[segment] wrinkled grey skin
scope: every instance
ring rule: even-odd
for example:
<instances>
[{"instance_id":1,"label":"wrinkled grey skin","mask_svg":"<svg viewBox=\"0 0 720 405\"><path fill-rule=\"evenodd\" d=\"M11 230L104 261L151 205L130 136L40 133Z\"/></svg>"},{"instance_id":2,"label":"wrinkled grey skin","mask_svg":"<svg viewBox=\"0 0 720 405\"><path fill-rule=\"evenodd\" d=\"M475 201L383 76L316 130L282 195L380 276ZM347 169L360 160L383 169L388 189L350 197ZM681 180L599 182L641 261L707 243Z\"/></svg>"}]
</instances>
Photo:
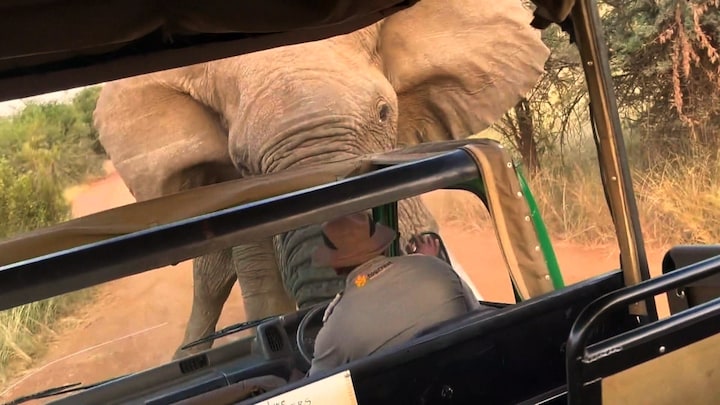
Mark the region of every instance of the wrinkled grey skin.
<instances>
[{"instance_id":1,"label":"wrinkled grey skin","mask_svg":"<svg viewBox=\"0 0 720 405\"><path fill-rule=\"evenodd\" d=\"M540 39L540 33L529 26L531 17L518 0L425 0L376 24L350 34L112 82L103 87L94 115L101 141L123 180L139 201L225 180L292 169L306 165L340 161L419 142L462 138L487 128L532 88L541 74L549 52ZM283 313L333 297L344 284L330 269L312 269L308 259L319 238L318 225L194 259L194 299L184 343L213 333L223 305L237 277L242 290L248 320ZM418 198L400 202L401 236L438 227ZM192 352L209 348L209 343L188 350ZM177 351L176 358L189 353Z\"/></svg>"}]
</instances>

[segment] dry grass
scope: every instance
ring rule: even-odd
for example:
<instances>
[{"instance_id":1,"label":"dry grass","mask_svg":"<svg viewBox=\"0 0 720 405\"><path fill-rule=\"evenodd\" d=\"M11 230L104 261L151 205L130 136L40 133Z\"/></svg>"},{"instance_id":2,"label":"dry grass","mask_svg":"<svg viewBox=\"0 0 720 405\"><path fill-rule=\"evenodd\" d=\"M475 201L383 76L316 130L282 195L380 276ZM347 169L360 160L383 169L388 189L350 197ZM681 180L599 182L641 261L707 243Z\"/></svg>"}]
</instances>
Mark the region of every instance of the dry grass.
<instances>
[{"instance_id":1,"label":"dry grass","mask_svg":"<svg viewBox=\"0 0 720 405\"><path fill-rule=\"evenodd\" d=\"M720 159L698 148L678 159L661 161L648 168L631 167L632 175L645 242L650 245L663 245L686 243L717 243L720 239L720 185ZM566 160L563 166L558 160L546 161L541 172L529 179L531 188L546 224L554 240L562 240L589 245L612 243L616 238L604 194L594 153L588 152ZM490 227L489 217L482 203L468 192L441 190L424 195L424 200L438 221L471 230Z\"/></svg>"},{"instance_id":2,"label":"dry grass","mask_svg":"<svg viewBox=\"0 0 720 405\"><path fill-rule=\"evenodd\" d=\"M472 231L483 229L490 226L490 217L486 209L481 200L469 192L460 190L437 190L432 192L424 194L422 197L425 204L439 223L451 225L456 228Z\"/></svg>"},{"instance_id":3,"label":"dry grass","mask_svg":"<svg viewBox=\"0 0 720 405\"><path fill-rule=\"evenodd\" d=\"M632 176L644 238L648 244L715 243L720 239L720 217L716 216L720 209L720 185L716 182L720 177L720 166L716 160L708 156L698 156L703 152L694 152L693 156L687 156L680 159L661 161L646 169L632 168ZM566 169L556 168L544 171L531 180L532 188L549 229L557 237L583 243L598 242L602 243L614 240L614 232L595 162L591 165L576 164Z\"/></svg>"},{"instance_id":4,"label":"dry grass","mask_svg":"<svg viewBox=\"0 0 720 405\"><path fill-rule=\"evenodd\" d=\"M555 238L586 244L605 243L614 239L614 231L597 169L579 162L567 167L554 167L546 168L535 176L529 179L531 189L538 204L540 211L548 229Z\"/></svg>"},{"instance_id":5,"label":"dry grass","mask_svg":"<svg viewBox=\"0 0 720 405\"><path fill-rule=\"evenodd\" d=\"M717 214L720 210L720 163L713 158L706 156L698 156L664 163L645 173L638 173L634 176L643 222L644 232L647 238L663 243L717 243L720 239L720 218Z\"/></svg>"},{"instance_id":6,"label":"dry grass","mask_svg":"<svg viewBox=\"0 0 720 405\"><path fill-rule=\"evenodd\" d=\"M73 319L68 318L81 304L85 304L91 300L94 295L94 290L86 289L21 306L0 312L0 382L4 383L21 371L33 365L34 361L44 353L51 339L57 335L59 331L73 324Z\"/></svg>"}]
</instances>

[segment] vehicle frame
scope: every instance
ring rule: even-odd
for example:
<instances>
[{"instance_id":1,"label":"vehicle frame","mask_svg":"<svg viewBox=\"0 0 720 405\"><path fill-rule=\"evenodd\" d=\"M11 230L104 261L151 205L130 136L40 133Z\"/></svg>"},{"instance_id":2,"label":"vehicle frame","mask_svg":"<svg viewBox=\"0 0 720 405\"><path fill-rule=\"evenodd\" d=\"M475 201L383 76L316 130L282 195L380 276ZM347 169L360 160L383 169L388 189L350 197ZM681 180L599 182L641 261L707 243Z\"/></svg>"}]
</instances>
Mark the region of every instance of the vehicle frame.
<instances>
[{"instance_id":1,"label":"vehicle frame","mask_svg":"<svg viewBox=\"0 0 720 405\"><path fill-rule=\"evenodd\" d=\"M662 276L650 278L608 61L597 6L593 0L555 2L536 0L548 13L535 20L540 29L553 21L567 31L579 50L588 89L602 181L620 249L620 269L556 290L523 299L518 277L513 278L520 302L489 314L471 314L439 325L405 346L353 362L316 377L302 379L252 399L252 403L264 403L284 393L295 393L349 376L357 403L403 403L417 400L465 403L470 400L494 403L544 403L599 404L604 400L603 379L689 346L720 331L720 301L717 289L699 294L696 289L720 271L720 246L677 246L666 254ZM330 217L389 204L375 212L389 224L395 221L391 202L437 188L455 187L478 178L478 167L466 150L459 148L414 161L392 164L373 172L182 220L129 234L9 264L0 268L0 310L201 255L206 248L216 248L314 223ZM4 97L26 95L23 91L37 91L42 83L31 83L12 72L0 78L16 84ZM99 75L67 80L71 67L50 72L58 80L44 88L97 80ZM673 304L671 317L659 319L653 296L666 293ZM184 364L197 372L202 355L160 366L182 370ZM122 386L121 379L82 392L74 399ZM207 351L205 358L230 351L234 343ZM275 323L289 321L282 317L257 327L258 334ZM126 67L138 62L132 56L122 59ZM157 64L145 69L158 70L172 66ZM67 270L82 259L85 267ZM356 21L358 28L373 19L367 18ZM513 380L526 382L507 389ZM280 226L277 212L282 212L283 222ZM310 199L322 195L323 203ZM299 35L299 42L312 36ZM208 60L218 56L209 51Z\"/></svg>"}]
</instances>

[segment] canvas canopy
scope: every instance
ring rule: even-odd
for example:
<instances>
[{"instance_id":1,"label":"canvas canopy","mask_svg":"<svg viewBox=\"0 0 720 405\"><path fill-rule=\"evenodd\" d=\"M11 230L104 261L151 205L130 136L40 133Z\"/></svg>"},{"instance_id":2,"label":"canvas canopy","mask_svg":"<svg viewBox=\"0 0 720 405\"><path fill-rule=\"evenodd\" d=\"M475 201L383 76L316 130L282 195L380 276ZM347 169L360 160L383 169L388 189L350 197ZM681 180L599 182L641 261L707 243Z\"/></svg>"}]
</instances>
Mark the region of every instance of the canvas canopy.
<instances>
[{"instance_id":1,"label":"canvas canopy","mask_svg":"<svg viewBox=\"0 0 720 405\"><path fill-rule=\"evenodd\" d=\"M208 61L274 47L316 40L347 33L371 24L422 0L325 0L303 1L268 0L206 0L202 1L172 0L0 0L0 53L0 101L102 82L140 74ZM560 23L566 19L575 0L534 0L539 6L533 26L544 28L552 22ZM478 7L488 6L478 0Z\"/></svg>"},{"instance_id":2,"label":"canvas canopy","mask_svg":"<svg viewBox=\"0 0 720 405\"><path fill-rule=\"evenodd\" d=\"M353 161L307 167L303 169L226 182L193 189L151 200L131 204L104 211L24 234L0 242L0 267L27 259L100 241L240 205L328 183L369 172L387 166L425 158L462 147L474 158L482 178L491 215L494 219L496 233L511 276L523 296L530 297L552 291L553 287L548 276L548 270L533 224L527 220L530 210L527 203L521 196L520 187L509 154L495 141L484 139L428 143L383 154L366 156ZM271 235L247 235L248 241Z\"/></svg>"},{"instance_id":3,"label":"canvas canopy","mask_svg":"<svg viewBox=\"0 0 720 405\"><path fill-rule=\"evenodd\" d=\"M134 75L188 65L284 45L321 39L350 32L371 24L414 3L418 0L327 0L301 1L269 0L208 0L198 1L176 0L0 0L0 37L6 39L0 42L0 101L111 80Z\"/></svg>"}]
</instances>

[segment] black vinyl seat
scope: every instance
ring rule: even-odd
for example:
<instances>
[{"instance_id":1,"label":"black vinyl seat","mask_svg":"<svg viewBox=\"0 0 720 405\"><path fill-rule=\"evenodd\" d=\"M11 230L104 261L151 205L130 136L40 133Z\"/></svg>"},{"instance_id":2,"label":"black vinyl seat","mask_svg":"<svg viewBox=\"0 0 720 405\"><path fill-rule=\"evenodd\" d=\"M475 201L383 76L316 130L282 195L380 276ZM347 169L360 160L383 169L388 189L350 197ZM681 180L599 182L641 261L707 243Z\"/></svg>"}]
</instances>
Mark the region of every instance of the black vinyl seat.
<instances>
[{"instance_id":1,"label":"black vinyl seat","mask_svg":"<svg viewBox=\"0 0 720 405\"><path fill-rule=\"evenodd\" d=\"M720 274L716 274L688 284L680 288L669 291L666 294L668 301L671 315L678 313L693 307L710 301L720 296ZM714 245L681 245L675 246L666 252L662 262L662 274L667 274L682 268L716 256L720 254L720 245L716 244Z\"/></svg>"}]
</instances>

